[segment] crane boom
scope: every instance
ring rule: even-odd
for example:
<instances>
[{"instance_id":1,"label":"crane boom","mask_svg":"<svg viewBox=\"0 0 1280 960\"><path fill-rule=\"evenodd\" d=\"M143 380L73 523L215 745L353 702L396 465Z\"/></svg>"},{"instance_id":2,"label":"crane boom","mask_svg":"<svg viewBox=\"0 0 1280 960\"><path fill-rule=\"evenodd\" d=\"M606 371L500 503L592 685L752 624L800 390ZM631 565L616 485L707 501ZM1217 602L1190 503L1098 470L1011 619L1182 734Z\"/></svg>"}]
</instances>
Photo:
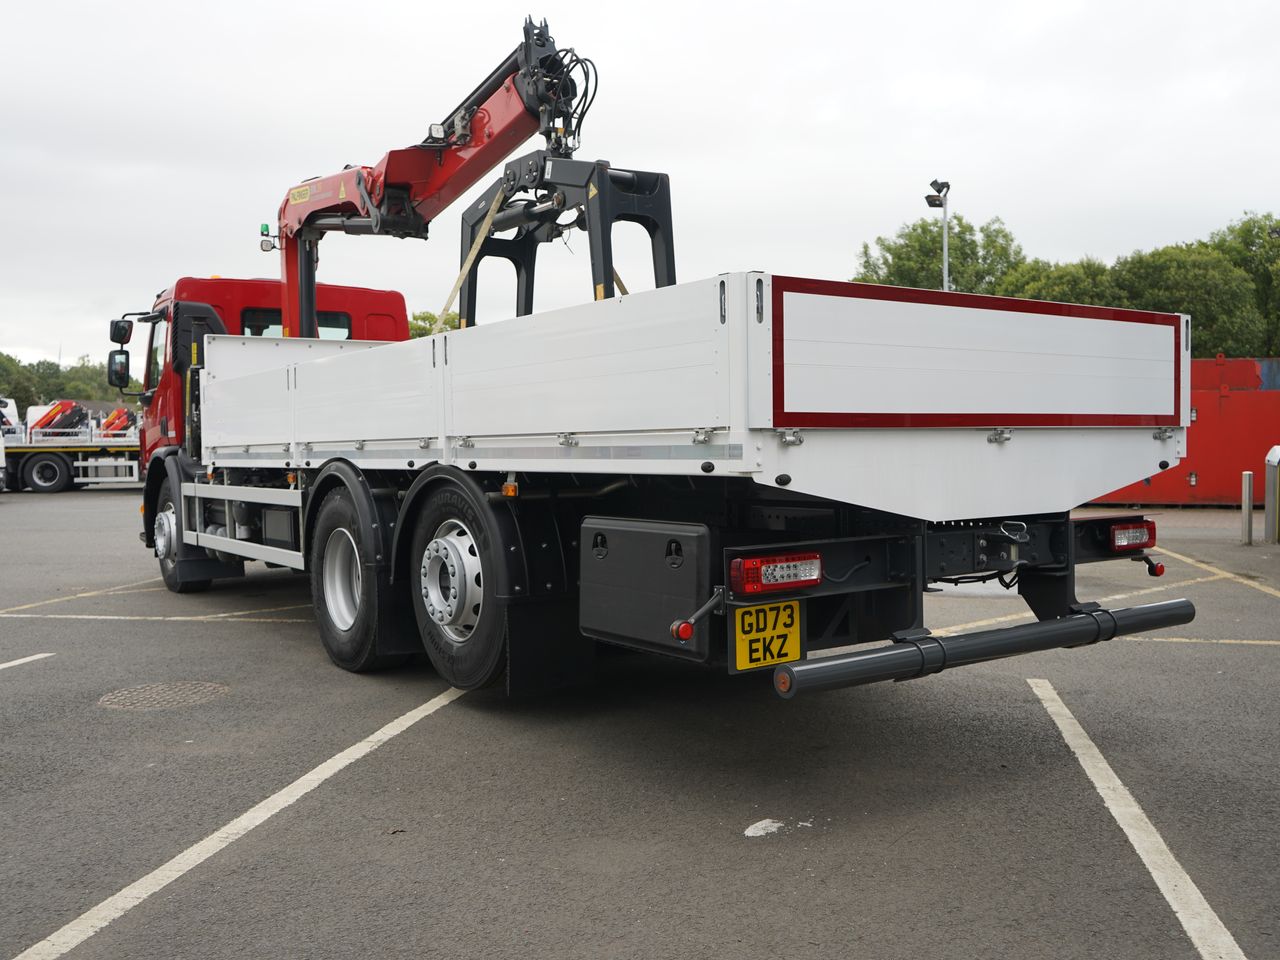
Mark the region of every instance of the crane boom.
<instances>
[{"instance_id":1,"label":"crane boom","mask_svg":"<svg viewBox=\"0 0 1280 960\"><path fill-rule=\"evenodd\" d=\"M282 262L284 335L314 337L317 246L325 231L425 238L431 221L529 137L540 132L546 137L549 154L568 158L576 145L574 115L577 87L572 76L572 65L556 48L545 21L535 26L530 18L524 26L524 41L441 123L432 125L422 142L390 151L374 166L350 166L335 174L306 181L288 190L279 210L279 244Z\"/></svg>"}]
</instances>

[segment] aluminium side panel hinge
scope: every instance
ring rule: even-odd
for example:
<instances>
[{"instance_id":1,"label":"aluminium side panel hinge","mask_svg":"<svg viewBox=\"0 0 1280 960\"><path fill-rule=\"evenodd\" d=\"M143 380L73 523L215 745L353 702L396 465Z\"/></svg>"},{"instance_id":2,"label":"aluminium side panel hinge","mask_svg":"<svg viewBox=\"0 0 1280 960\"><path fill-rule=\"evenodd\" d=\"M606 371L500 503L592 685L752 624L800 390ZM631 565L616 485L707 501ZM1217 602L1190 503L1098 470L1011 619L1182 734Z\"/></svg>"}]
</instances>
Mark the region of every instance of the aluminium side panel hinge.
<instances>
[{"instance_id":1,"label":"aluminium side panel hinge","mask_svg":"<svg viewBox=\"0 0 1280 960\"><path fill-rule=\"evenodd\" d=\"M780 441L783 446L798 446L804 443L804 438L800 430L795 428L789 428L785 429L778 429L776 432Z\"/></svg>"}]
</instances>

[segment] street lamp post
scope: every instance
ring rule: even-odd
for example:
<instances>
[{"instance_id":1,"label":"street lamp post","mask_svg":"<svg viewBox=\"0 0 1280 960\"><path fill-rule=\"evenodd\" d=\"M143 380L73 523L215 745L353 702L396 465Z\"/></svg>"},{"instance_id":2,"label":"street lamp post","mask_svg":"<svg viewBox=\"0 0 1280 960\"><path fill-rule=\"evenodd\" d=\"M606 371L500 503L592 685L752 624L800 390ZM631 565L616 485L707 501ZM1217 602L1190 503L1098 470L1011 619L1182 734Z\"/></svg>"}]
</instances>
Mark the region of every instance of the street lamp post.
<instances>
[{"instance_id":1,"label":"street lamp post","mask_svg":"<svg viewBox=\"0 0 1280 960\"><path fill-rule=\"evenodd\" d=\"M935 193L926 196L926 202L930 208L941 208L942 214L942 288L945 292L950 290L949 277L948 246L949 233L948 218L948 198L950 187L950 182L935 179L929 184Z\"/></svg>"}]
</instances>

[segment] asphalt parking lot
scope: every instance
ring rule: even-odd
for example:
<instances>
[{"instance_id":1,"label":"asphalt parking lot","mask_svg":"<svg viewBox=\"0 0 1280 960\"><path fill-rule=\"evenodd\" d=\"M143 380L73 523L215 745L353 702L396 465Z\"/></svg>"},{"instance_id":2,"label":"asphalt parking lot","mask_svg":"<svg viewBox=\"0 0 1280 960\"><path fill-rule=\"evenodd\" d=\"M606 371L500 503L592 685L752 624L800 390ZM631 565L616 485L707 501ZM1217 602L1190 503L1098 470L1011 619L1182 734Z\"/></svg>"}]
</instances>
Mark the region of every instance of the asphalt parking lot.
<instances>
[{"instance_id":1,"label":"asphalt parking lot","mask_svg":"<svg viewBox=\"0 0 1280 960\"><path fill-rule=\"evenodd\" d=\"M361 677L331 667L314 633L306 578L273 570L190 597L164 591L151 556L136 540L138 492L120 489L58 495L0 494L0 957L581 957L1170 958L1280 956L1279 789L1280 549L1238 546L1239 517L1227 511L1171 511L1158 516L1167 576L1153 581L1139 564L1119 562L1081 568L1079 595L1116 605L1187 596L1199 607L1194 623L1155 635L969 667L924 680L776 700L765 678L726 678L653 658L610 657L592 689L516 704L490 691L435 700L446 688L425 665ZM1049 707L1056 696L1210 913L1175 914L1187 886L1150 846L1142 857L1117 819L1135 816L1122 797L1095 786L1087 752L1069 745ZM936 631L1016 622L1026 609L1017 597L973 587L928 598L930 624Z\"/></svg>"}]
</instances>

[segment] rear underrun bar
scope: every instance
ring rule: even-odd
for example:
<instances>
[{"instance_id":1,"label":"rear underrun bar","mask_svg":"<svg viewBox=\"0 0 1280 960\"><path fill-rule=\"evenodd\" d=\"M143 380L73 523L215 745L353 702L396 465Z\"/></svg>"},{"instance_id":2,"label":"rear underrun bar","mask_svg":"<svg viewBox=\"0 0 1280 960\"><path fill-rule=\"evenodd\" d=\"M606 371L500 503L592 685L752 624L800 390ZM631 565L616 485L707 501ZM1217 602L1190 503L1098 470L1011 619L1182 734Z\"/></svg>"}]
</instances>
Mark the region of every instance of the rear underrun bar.
<instances>
[{"instance_id":1,"label":"rear underrun bar","mask_svg":"<svg viewBox=\"0 0 1280 960\"><path fill-rule=\"evenodd\" d=\"M920 636L873 649L779 666L774 670L774 689L782 698L792 698L799 692L840 688L890 680L908 680L936 673L945 669L1050 649L1082 646L1124 635L1188 623L1195 618L1195 607L1188 599L1179 599L1115 610L1093 609L1058 619L949 637Z\"/></svg>"}]
</instances>

